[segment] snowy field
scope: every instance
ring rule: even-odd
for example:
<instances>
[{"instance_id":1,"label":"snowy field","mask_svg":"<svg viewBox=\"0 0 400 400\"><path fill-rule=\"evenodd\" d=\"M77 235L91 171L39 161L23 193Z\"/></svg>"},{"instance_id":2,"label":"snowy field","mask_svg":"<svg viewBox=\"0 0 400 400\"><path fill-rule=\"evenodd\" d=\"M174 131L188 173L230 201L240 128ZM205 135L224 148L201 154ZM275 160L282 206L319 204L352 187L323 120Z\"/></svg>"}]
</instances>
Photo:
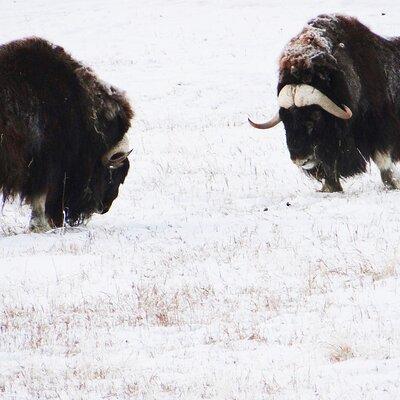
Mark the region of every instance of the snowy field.
<instances>
[{"instance_id":1,"label":"snowy field","mask_svg":"<svg viewBox=\"0 0 400 400\"><path fill-rule=\"evenodd\" d=\"M317 194L318 185L306 177L290 162L282 126L263 132L250 128L246 121L249 112L258 120L273 114L276 108L277 59L285 43L312 17L325 12L341 12L353 15L382 35L400 35L400 4L393 0L328 1L234 0L195 1L117 0L22 1L0 0L0 42L37 34L59 44L94 69L103 79L127 90L138 116L130 133L133 149L131 172L109 214L94 217L87 226L59 230L43 234L28 234L29 209L16 203L6 205L0 218L0 399L169 399L384 400L400 398L400 192L385 190L374 165L366 174L344 182L344 194Z\"/></svg>"}]
</instances>

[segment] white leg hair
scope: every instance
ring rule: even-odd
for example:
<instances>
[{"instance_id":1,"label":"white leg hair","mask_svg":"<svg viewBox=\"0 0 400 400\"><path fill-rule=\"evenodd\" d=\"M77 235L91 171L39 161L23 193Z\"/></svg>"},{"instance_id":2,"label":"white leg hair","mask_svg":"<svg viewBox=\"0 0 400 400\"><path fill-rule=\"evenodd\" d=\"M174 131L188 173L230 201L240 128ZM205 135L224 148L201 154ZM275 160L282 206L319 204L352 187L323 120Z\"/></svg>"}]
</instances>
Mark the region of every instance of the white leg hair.
<instances>
[{"instance_id":1,"label":"white leg hair","mask_svg":"<svg viewBox=\"0 0 400 400\"><path fill-rule=\"evenodd\" d=\"M396 167L389 153L385 153L376 151L373 157L373 160L380 170L382 182L386 185L385 186L391 189L400 189L400 175L396 168Z\"/></svg>"},{"instance_id":2,"label":"white leg hair","mask_svg":"<svg viewBox=\"0 0 400 400\"><path fill-rule=\"evenodd\" d=\"M30 220L29 229L34 232L44 232L51 229L49 224L45 215L45 206L47 194L43 194L33 198L31 201L31 205L32 211Z\"/></svg>"}]
</instances>

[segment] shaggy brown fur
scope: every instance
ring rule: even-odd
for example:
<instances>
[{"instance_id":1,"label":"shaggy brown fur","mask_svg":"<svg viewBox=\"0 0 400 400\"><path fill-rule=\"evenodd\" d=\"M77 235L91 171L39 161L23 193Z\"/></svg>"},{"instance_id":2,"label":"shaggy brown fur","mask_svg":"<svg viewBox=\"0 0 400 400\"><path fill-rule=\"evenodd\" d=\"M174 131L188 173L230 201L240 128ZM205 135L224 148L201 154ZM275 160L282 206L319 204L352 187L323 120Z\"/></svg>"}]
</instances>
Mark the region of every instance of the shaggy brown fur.
<instances>
[{"instance_id":1,"label":"shaggy brown fur","mask_svg":"<svg viewBox=\"0 0 400 400\"><path fill-rule=\"evenodd\" d=\"M74 59L61 48L39 38L31 38L12 42L0 47L0 184L5 201L8 196L19 194L23 200L33 203L41 196L46 195L46 216L52 226L63 225L63 212L69 224L79 223L93 213L107 211L118 192L118 187L124 180L129 168L127 159L119 169L111 170L101 163L102 156L122 139L129 128L133 113L128 101L122 92L100 81L92 71Z\"/></svg>"},{"instance_id":2,"label":"shaggy brown fur","mask_svg":"<svg viewBox=\"0 0 400 400\"><path fill-rule=\"evenodd\" d=\"M385 39L373 33L355 18L339 15L321 15L308 23L301 33L292 39L285 48L279 62L279 74L278 93L287 84L307 84L316 88L326 95L339 106L345 104L353 111L353 117L348 120L339 119L324 111L318 105L299 108L280 109L280 116L285 126L287 142L292 159L301 159L312 155L317 162L316 167L308 171L314 177L325 181L327 190L341 190L339 179L365 171L368 160L372 159L376 161L385 179L385 183L391 187L400 187L400 182L393 179L388 184L387 171L393 168L391 163L400 160L400 50L399 39Z\"/></svg>"}]
</instances>

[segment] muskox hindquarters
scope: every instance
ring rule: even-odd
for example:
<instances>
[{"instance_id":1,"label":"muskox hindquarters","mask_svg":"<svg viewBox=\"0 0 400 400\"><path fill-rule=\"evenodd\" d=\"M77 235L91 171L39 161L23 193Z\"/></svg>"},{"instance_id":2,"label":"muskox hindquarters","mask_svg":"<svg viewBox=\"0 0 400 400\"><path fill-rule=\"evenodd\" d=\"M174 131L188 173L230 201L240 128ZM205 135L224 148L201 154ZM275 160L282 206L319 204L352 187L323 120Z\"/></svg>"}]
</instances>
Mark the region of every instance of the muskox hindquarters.
<instances>
[{"instance_id":1,"label":"muskox hindquarters","mask_svg":"<svg viewBox=\"0 0 400 400\"><path fill-rule=\"evenodd\" d=\"M40 38L30 38L12 42L0 47L0 129L2 136L0 147L0 184L4 201L10 196L18 195L33 207L29 228L34 231L42 231L61 226L66 222L74 226L86 220L94 213L106 213L118 194L120 184L124 182L129 169L129 146L126 134L134 114L124 93L100 80L91 70L75 60L60 47L55 46Z\"/></svg>"}]
</instances>

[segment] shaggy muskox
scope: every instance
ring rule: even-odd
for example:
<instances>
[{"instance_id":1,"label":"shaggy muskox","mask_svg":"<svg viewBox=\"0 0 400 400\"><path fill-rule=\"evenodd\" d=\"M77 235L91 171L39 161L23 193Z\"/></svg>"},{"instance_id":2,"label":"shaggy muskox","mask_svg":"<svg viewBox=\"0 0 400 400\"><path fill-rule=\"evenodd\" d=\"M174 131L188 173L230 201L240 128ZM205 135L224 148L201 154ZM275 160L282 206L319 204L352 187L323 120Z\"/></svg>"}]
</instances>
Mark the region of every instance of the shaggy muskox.
<instances>
[{"instance_id":1,"label":"shaggy muskox","mask_svg":"<svg viewBox=\"0 0 400 400\"><path fill-rule=\"evenodd\" d=\"M355 18L338 15L322 15L310 21L303 31L289 42L279 60L279 82L277 87L279 111L275 117L261 125L248 120L255 128L269 129L282 121L285 127L287 145L293 162L315 178L323 182L322 192L342 191L340 179L364 172L370 159L374 161L380 170L383 183L390 188L400 188L400 178L394 167L394 163L400 159L400 39L385 39L373 33Z\"/></svg>"},{"instance_id":2,"label":"shaggy muskox","mask_svg":"<svg viewBox=\"0 0 400 400\"><path fill-rule=\"evenodd\" d=\"M11 196L18 195L32 207L30 230L42 231L63 225L64 221L72 225L79 224L94 213L106 213L118 194L119 185L123 183L129 169L127 132L133 112L124 93L98 79L92 71L75 60L61 48L39 38L30 38L9 43L0 47L0 186L4 201Z\"/></svg>"}]
</instances>

